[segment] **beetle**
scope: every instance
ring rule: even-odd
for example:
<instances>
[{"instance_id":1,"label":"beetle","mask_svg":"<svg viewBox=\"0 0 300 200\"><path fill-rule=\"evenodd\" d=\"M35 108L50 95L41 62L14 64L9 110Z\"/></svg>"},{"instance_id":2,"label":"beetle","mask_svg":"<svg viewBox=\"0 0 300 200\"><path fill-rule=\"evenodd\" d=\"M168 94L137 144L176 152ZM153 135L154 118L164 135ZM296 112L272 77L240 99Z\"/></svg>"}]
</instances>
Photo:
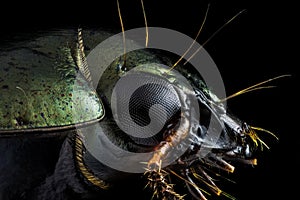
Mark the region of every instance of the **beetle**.
<instances>
[{"instance_id":1,"label":"beetle","mask_svg":"<svg viewBox=\"0 0 300 200\"><path fill-rule=\"evenodd\" d=\"M95 127L99 125L102 131L115 145L127 151L139 153L153 152L145 164L145 173L141 175L146 179L146 184L158 199L183 199L183 195L177 192L170 179L176 179L185 186L192 197L206 200L205 192L209 191L232 198L220 189L213 180L215 173L208 174L210 167L233 173L234 168L228 161L239 161L253 165L257 162L252 156L259 145L266 146L255 131L264 131L274 135L269 131L251 126L226 112L222 100L213 94L193 67L183 67L179 65L176 69L188 82L192 87L188 87L173 70L152 63L158 63L168 66L175 60L172 55L167 54L170 58L161 55L165 52L153 50L140 50L126 53L126 57L120 57L114 61L104 73L99 85L93 87L93 78L85 55L98 44L110 36L107 32L96 30L84 30L84 38L82 30L57 30L50 33L41 33L34 37L4 48L1 54L1 107L0 111L1 117L0 135L1 139L1 173L1 198L7 199L91 199L103 196L106 190L133 175L116 169L98 161L91 149L93 140L99 133ZM116 94L119 100L125 90L113 90L119 80L130 82L125 77L139 81L145 78L152 80L138 90L131 98L116 102L116 107L122 109L122 102L132 102L132 110L131 117L139 124L147 124L150 117L143 114L153 105L158 103L168 109L167 122L159 133L150 138L140 138L125 135L114 117L113 104L109 96ZM179 145L188 141L188 148L165 168L162 161L168 157L174 146ZM206 119L210 119L222 130L219 139L213 144L210 139L209 124ZM188 99L193 98L199 106L201 121L195 117ZM206 149L212 150L204 157L199 154ZM158 112L155 119L159 121L162 113ZM35 151L46 152L42 155L38 153L31 155ZM16 177L17 181L8 181L12 177ZM24 173L32 174L29 179ZM35 160L41 160L40 164L36 164ZM53 159L47 160L45 154ZM250 89L256 89L259 84ZM180 112L182 109L189 112ZM117 50L111 47L111 51ZM139 65L145 66L139 69ZM128 73L133 70L134 74Z\"/></svg>"},{"instance_id":2,"label":"beetle","mask_svg":"<svg viewBox=\"0 0 300 200\"><path fill-rule=\"evenodd\" d=\"M109 188L113 182L120 181L129 174L109 167L97 161L87 147L90 141L85 141L86 133L93 132L93 124L100 124L106 135L119 146L129 151L144 152L156 150L147 164L145 175L148 185L159 199L184 198L173 189L172 182L168 183L167 177L172 175L184 181L193 196L206 199L196 182L200 182L217 194L222 193L204 169L208 167L219 168L232 173L235 168L225 160L237 160L250 164L255 164L256 160L252 158L252 154L259 144L265 145L255 132L255 127L250 126L225 112L222 102L203 84L200 76L190 68L181 68L177 70L188 79L193 88L189 89L184 87L175 73L158 65L150 64L154 62L169 64L170 60L160 56L163 52L147 51L134 51L127 54L126 59L126 71L122 58L115 60L103 75L106 81L95 89L91 85L90 76L84 67L85 57L82 47L82 31L77 32L73 30L62 30L37 37L24 43L18 44L18 48L10 47L1 55L1 126L0 131L1 135L2 167L1 182L2 198L46 199L67 199L76 194L83 198ZM146 90L150 93L146 99L137 92L132 101L137 101L141 108L132 107L137 111L133 115L139 123L143 123L148 118L138 113L146 112L147 108L159 100L162 105L169 108L169 120L163 130L151 138L142 139L122 136L122 132L112 117L111 103L108 97L112 90L112 85L122 77L127 81L124 75L120 76L120 72L126 72L136 68L139 76L143 77L167 77L162 80L175 84L174 88L163 87L156 90L157 85L151 82L139 92ZM167 154L166 151L182 141L187 131L192 133L191 142L183 155L179 156L174 163L162 170L160 163ZM176 127L179 119L184 114L178 115L178 111L182 108L189 110L190 106L180 99L186 98L191 94L200 106L200 112L204 122L197 120L195 127L190 126L192 120L196 120L189 116L184 116L183 127ZM46 170L41 170L39 165L29 163L31 158L45 160L39 156L30 154L33 150L49 152L49 157L57 156L61 146L60 154L52 175L48 166L42 166ZM214 118L213 123L219 124L222 128L220 139L214 144L210 144L205 119ZM108 33L91 30L85 30L86 47L93 48L92 44L96 44L108 37ZM32 173L31 179L24 176L17 177L20 191L13 189L14 184L10 185L7 179L20 173ZM206 157L199 157L199 152L201 148L213 149ZM142 68L135 67L142 63L147 67ZM54 47L45 48L44 44L50 44ZM83 133L86 128L91 130ZM24 155L28 160L21 159ZM167 98L174 98L170 102ZM179 92L177 96L172 93ZM14 171L9 170L16 167Z\"/></svg>"}]
</instances>

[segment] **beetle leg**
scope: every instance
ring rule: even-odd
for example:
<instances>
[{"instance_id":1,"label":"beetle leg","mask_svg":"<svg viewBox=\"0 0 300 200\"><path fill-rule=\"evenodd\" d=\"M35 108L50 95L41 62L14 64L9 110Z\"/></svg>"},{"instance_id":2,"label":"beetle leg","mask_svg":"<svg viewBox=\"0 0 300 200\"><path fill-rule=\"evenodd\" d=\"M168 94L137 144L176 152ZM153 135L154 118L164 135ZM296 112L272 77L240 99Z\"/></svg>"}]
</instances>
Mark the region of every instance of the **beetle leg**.
<instances>
[{"instance_id":1,"label":"beetle leg","mask_svg":"<svg viewBox=\"0 0 300 200\"><path fill-rule=\"evenodd\" d=\"M146 170L145 174L147 177L148 182L146 186L147 187L148 187L154 191L153 196L154 197L158 198L156 199L168 200L170 199L183 200L183 196L179 194L174 191L173 185L167 182L166 177L167 176L169 175L166 171L162 170Z\"/></svg>"},{"instance_id":2,"label":"beetle leg","mask_svg":"<svg viewBox=\"0 0 300 200\"><path fill-rule=\"evenodd\" d=\"M196 176L200 176L198 174L199 172L204 176L205 180L203 181L210 189L212 191L217 195L219 196L221 193L222 192L214 182L211 176L210 176L199 166L197 166L197 172L193 172L195 177L196 174Z\"/></svg>"},{"instance_id":3,"label":"beetle leg","mask_svg":"<svg viewBox=\"0 0 300 200\"><path fill-rule=\"evenodd\" d=\"M166 142L163 142L159 148L156 151L153 156L149 161L148 163L148 167L145 174L147 176L148 182L147 186L149 186L154 192L153 196L154 195L159 199L183 199L183 196L182 196L174 191L173 185L167 182L165 177L169 174L167 172L161 169L162 165L162 159L167 156L167 155L171 148L179 142L182 138L186 136L189 125L188 120L183 120L183 124L182 128L176 131L176 134L172 134L168 137L166 138Z\"/></svg>"},{"instance_id":4,"label":"beetle leg","mask_svg":"<svg viewBox=\"0 0 300 200\"><path fill-rule=\"evenodd\" d=\"M148 162L148 167L147 165L146 173L148 181L148 186L154 191L154 195L160 199L175 199L183 199L183 197L175 192L172 184L167 183L165 178L168 174L167 172L161 169L163 160L168 157L169 152L186 138L188 137L189 132L191 124L189 119L190 113L189 106L186 102L187 102L187 97L182 91L178 90L178 93L182 101L182 106L181 121L180 126L177 130L173 130L164 140L157 148L152 157Z\"/></svg>"},{"instance_id":5,"label":"beetle leg","mask_svg":"<svg viewBox=\"0 0 300 200\"><path fill-rule=\"evenodd\" d=\"M205 196L204 196L199 188L194 186L195 184L193 180L191 178L188 173L186 173L186 177L189 182L185 181L187 182L185 182L188 189L190 193L195 199L200 200L207 200ZM193 188L192 190L191 185L192 183ZM196 193L194 191L195 189Z\"/></svg>"},{"instance_id":6,"label":"beetle leg","mask_svg":"<svg viewBox=\"0 0 300 200\"><path fill-rule=\"evenodd\" d=\"M172 148L179 144L188 136L191 124L189 118L188 120L189 112L190 112L188 106L189 105L182 105L181 122L180 126L177 130L173 130L170 135L168 135L160 145L159 145L154 153L153 157L149 160L148 164L148 168L150 169L154 169L158 170L161 166L161 160L162 160L167 157L168 153L172 150ZM181 94L181 98L185 98L181 101L185 102L187 100L186 99L185 95ZM183 93L180 90L179 93Z\"/></svg>"},{"instance_id":7,"label":"beetle leg","mask_svg":"<svg viewBox=\"0 0 300 200\"><path fill-rule=\"evenodd\" d=\"M187 137L189 130L189 128L190 124L188 119L184 118L183 118L181 127L177 130L171 134L166 138L164 142L162 142L158 148L154 153L154 154L148 163L148 169L153 170L158 170L158 172L161 167L161 161L165 158L172 148L181 142L183 138Z\"/></svg>"}]
</instances>

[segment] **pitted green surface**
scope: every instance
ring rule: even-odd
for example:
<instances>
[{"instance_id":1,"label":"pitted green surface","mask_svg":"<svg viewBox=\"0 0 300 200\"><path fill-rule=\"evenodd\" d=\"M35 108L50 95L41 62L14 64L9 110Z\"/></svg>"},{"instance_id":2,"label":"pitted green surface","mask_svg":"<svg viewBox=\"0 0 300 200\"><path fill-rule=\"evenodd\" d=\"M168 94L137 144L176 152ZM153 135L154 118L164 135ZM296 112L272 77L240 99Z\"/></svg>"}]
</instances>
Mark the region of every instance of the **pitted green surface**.
<instances>
[{"instance_id":1,"label":"pitted green surface","mask_svg":"<svg viewBox=\"0 0 300 200\"><path fill-rule=\"evenodd\" d=\"M95 91L89 84L78 70L76 65L72 58L70 48L74 43L76 39L76 31L58 31L51 35L44 35L28 41L12 45L11 47L2 49L0 53L0 133L12 131L13 132L33 130L48 130L73 126L75 124L80 124L98 120L103 117L104 111L101 101Z\"/></svg>"}]
</instances>

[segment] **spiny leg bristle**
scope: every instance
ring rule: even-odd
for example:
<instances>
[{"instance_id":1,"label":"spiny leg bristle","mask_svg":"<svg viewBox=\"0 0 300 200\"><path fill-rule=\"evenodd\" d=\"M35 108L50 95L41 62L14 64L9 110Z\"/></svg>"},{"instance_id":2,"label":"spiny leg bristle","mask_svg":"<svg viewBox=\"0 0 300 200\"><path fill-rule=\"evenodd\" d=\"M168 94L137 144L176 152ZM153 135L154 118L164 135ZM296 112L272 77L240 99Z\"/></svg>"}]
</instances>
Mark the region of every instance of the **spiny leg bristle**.
<instances>
[{"instance_id":1,"label":"spiny leg bristle","mask_svg":"<svg viewBox=\"0 0 300 200\"><path fill-rule=\"evenodd\" d=\"M167 182L166 177L168 174L166 171L162 170L146 170L145 174L144 174L147 179L147 183L146 187L148 187L153 191L154 191L152 199L153 198L165 200L171 200L169 199L178 200L182 200L184 199L184 195L181 195L175 192L174 189L173 185Z\"/></svg>"}]
</instances>

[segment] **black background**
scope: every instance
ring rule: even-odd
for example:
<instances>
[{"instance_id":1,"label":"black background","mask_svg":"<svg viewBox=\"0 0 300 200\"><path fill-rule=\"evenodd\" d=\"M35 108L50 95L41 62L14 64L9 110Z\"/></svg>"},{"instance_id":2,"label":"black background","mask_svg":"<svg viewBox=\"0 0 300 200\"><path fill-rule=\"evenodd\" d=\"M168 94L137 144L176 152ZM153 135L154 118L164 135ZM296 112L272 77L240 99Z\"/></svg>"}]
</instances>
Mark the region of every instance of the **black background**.
<instances>
[{"instance_id":1,"label":"black background","mask_svg":"<svg viewBox=\"0 0 300 200\"><path fill-rule=\"evenodd\" d=\"M287 199L297 194L297 186L299 186L299 155L300 141L298 123L298 99L296 95L298 91L296 68L300 66L296 60L299 51L296 30L299 23L296 19L295 5L287 4L287 2L276 3L272 1L184 1L174 1L144 0L149 26L162 27L174 29L194 38L202 22L208 3L210 3L210 9L206 25L198 41L201 44L229 19L241 10L247 10L227 26L204 47L212 57L220 69L228 95L261 81L283 74L291 74L291 77L269 83L278 87L271 89L261 90L240 96L228 101L228 106L237 116L253 125L262 127L272 131L281 139L277 142L266 136L266 142L271 146L271 150L265 149L263 153L259 158L257 166L237 169L237 184L233 184L231 189L238 199L280 199L281 196ZM33 32L37 30L52 28L76 27L104 27L121 29L118 17L116 1L105 0L96 2L88 1L74 2L41 1L37 3L21 2L11 2L7 5L1 5L1 36L3 40L8 40L20 32ZM125 29L129 29L144 26L144 20L139 0L120 0L120 3Z\"/></svg>"}]
</instances>

